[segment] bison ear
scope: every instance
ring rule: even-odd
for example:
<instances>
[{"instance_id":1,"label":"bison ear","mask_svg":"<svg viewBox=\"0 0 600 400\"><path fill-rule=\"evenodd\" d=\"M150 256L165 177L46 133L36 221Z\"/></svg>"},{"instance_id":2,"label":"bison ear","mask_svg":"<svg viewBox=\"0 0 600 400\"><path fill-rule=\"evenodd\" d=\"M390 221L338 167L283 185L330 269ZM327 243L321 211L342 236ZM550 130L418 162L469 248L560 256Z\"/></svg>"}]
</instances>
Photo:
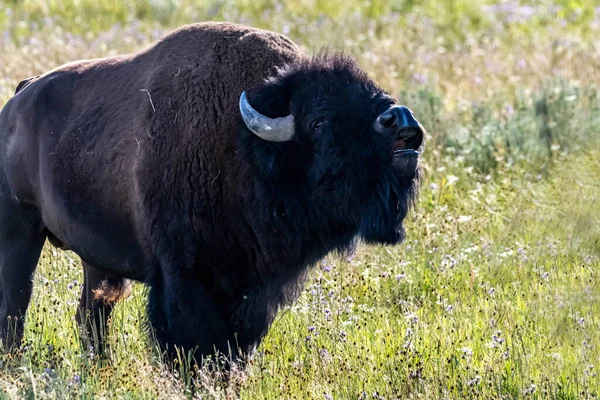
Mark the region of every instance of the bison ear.
<instances>
[{"instance_id":1,"label":"bison ear","mask_svg":"<svg viewBox=\"0 0 600 400\"><path fill-rule=\"evenodd\" d=\"M290 115L290 102L291 92L288 81L279 77L278 79L271 79L260 86L248 91L248 100L258 112L270 118L278 118Z\"/></svg>"}]
</instances>

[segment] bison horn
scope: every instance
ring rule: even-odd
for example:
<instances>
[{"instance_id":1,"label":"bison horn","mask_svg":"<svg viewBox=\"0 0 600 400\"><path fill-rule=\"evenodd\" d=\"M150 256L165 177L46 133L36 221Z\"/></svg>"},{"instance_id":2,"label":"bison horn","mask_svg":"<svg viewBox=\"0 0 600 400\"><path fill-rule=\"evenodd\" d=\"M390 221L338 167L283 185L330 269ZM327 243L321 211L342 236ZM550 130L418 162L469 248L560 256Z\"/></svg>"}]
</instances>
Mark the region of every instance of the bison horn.
<instances>
[{"instance_id":1,"label":"bison horn","mask_svg":"<svg viewBox=\"0 0 600 400\"><path fill-rule=\"evenodd\" d=\"M285 117L271 118L261 114L252 107L249 103L246 96L245 90L240 97L239 105L242 118L246 126L256 135L264 140L274 142L285 142L291 140L294 135L294 120L291 114Z\"/></svg>"}]
</instances>

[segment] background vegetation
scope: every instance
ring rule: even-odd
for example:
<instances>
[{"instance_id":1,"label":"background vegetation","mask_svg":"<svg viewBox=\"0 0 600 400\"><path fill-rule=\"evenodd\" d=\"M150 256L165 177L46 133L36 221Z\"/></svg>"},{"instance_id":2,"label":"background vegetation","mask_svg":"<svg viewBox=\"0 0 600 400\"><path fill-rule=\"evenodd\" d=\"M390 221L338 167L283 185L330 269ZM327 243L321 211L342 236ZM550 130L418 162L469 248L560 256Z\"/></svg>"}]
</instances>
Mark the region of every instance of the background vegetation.
<instances>
[{"instance_id":1,"label":"background vegetation","mask_svg":"<svg viewBox=\"0 0 600 400\"><path fill-rule=\"evenodd\" d=\"M281 313L250 367L228 385L208 374L196 381L170 373L159 362L143 330L145 296L142 285L114 312L110 360L102 360L78 344L74 315L83 274L74 255L46 248L35 278L35 293L28 317L25 349L19 357L0 356L0 398L174 398L190 396L190 385L201 398L383 399L408 398L515 398L594 399L600 397L600 205L600 87L600 9L594 0L521 1L299 0L285 3L272 0L137 0L126 2L111 0L0 0L0 107L11 97L19 80L70 61L135 51L145 48L180 24L209 20L237 21L285 33L312 54L324 46L352 53L380 84L413 109L429 133L423 165L425 172L420 203L407 222L409 241L397 247L361 247L353 259L328 258L316 267L299 302Z\"/></svg>"}]
</instances>

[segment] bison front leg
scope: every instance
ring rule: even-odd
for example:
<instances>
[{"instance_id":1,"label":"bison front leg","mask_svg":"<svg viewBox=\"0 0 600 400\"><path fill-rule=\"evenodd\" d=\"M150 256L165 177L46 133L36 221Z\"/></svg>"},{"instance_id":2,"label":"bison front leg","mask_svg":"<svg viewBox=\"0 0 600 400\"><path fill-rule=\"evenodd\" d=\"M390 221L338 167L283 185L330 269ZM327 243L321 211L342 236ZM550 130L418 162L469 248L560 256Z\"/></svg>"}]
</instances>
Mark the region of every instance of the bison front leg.
<instances>
[{"instance_id":1,"label":"bison front leg","mask_svg":"<svg viewBox=\"0 0 600 400\"><path fill-rule=\"evenodd\" d=\"M285 277L275 278L270 282L259 285L246 291L238 300L231 309L231 322L236 333L238 344L240 349L245 355L252 356L254 351L260 344L277 314L280 306L290 302L297 298L298 291L304 278L295 276L289 277Z\"/></svg>"},{"instance_id":2,"label":"bison front leg","mask_svg":"<svg viewBox=\"0 0 600 400\"><path fill-rule=\"evenodd\" d=\"M240 350L244 356L251 357L268 331L269 327L273 321L277 311L277 306L270 303L272 300L264 297L261 292L258 293L254 292L254 297L252 294L246 295L238 302L232 312L231 319L235 332Z\"/></svg>"},{"instance_id":3,"label":"bison front leg","mask_svg":"<svg viewBox=\"0 0 600 400\"><path fill-rule=\"evenodd\" d=\"M172 361L177 358L178 351L186 359L190 351L198 363L202 363L202 358L213 355L224 356L229 360L236 360L238 354L236 341L227 318L201 283L193 279L188 279L178 276L169 276L164 278L159 282L150 282L151 286L148 305L148 314L156 339L167 354L168 359Z\"/></svg>"}]
</instances>

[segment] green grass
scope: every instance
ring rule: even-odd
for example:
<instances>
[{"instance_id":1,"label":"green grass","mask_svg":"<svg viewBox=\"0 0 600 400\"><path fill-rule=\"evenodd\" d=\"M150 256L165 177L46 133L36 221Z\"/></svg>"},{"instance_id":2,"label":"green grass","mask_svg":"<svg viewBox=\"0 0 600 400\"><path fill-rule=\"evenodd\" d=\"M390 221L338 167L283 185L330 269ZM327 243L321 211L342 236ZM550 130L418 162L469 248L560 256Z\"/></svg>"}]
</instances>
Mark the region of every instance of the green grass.
<instances>
[{"instance_id":1,"label":"green grass","mask_svg":"<svg viewBox=\"0 0 600 400\"><path fill-rule=\"evenodd\" d=\"M203 398L369 399L422 398L511 398L592 399L600 397L600 110L600 11L592 1L556 1L557 9L548 1L482 5L463 0L370 2L302 0L284 6L266 0L176 1L0 0L0 106L11 96L18 81L69 61L140 50L182 23L211 19L238 21L286 33L311 53L325 46L348 51L384 87L413 109L428 131L420 202L407 221L408 242L396 247L360 247L354 259L328 258L314 268L299 302L281 312L248 370L238 372L229 387L208 374L194 384ZM19 357L0 356L0 398L177 398L189 396L189 377L170 373L156 358L156 351L143 330L145 297L143 286L135 285L134 295L119 305L113 315L110 361L101 360L79 345L74 315L83 274L76 256L47 247L35 277L35 291L27 322L27 350Z\"/></svg>"}]
</instances>

